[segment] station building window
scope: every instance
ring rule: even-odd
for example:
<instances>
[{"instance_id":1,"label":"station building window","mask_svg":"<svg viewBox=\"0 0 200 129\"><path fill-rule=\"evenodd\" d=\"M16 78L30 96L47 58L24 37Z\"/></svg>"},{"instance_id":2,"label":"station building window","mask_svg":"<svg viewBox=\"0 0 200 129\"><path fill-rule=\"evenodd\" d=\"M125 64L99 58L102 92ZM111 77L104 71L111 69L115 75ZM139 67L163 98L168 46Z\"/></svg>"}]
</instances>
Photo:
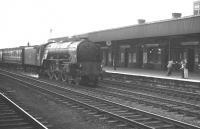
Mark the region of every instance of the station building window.
<instances>
[{"instance_id":1,"label":"station building window","mask_svg":"<svg viewBox=\"0 0 200 129\"><path fill-rule=\"evenodd\" d=\"M128 67L130 62L132 62L132 56L130 52L130 45L121 45L120 48L120 52L119 50L120 56L120 66L124 67Z\"/></svg>"},{"instance_id":2,"label":"station building window","mask_svg":"<svg viewBox=\"0 0 200 129\"><path fill-rule=\"evenodd\" d=\"M134 52L129 52L128 55L128 61L129 65L131 63L136 63L136 53Z\"/></svg>"},{"instance_id":3,"label":"station building window","mask_svg":"<svg viewBox=\"0 0 200 129\"><path fill-rule=\"evenodd\" d=\"M121 52L121 58L120 62L123 63L124 63L124 58L125 60L124 55L124 54L125 53Z\"/></svg>"},{"instance_id":4,"label":"station building window","mask_svg":"<svg viewBox=\"0 0 200 129\"><path fill-rule=\"evenodd\" d=\"M143 52L143 63L146 64L147 62L147 52Z\"/></svg>"},{"instance_id":5,"label":"station building window","mask_svg":"<svg viewBox=\"0 0 200 129\"><path fill-rule=\"evenodd\" d=\"M109 65L108 64L108 47L101 47L102 57L102 62L103 66Z\"/></svg>"},{"instance_id":6,"label":"station building window","mask_svg":"<svg viewBox=\"0 0 200 129\"><path fill-rule=\"evenodd\" d=\"M200 48L197 48L195 54L195 63L197 71L199 71L200 73Z\"/></svg>"},{"instance_id":7,"label":"station building window","mask_svg":"<svg viewBox=\"0 0 200 129\"><path fill-rule=\"evenodd\" d=\"M109 63L112 63L112 55L110 51L108 54L108 59Z\"/></svg>"},{"instance_id":8,"label":"station building window","mask_svg":"<svg viewBox=\"0 0 200 129\"><path fill-rule=\"evenodd\" d=\"M148 56L148 60L147 58L148 63L156 64L154 63L160 64L161 62L161 53L162 49L161 48L157 48L153 47L154 48L148 48L147 50L148 54L147 52Z\"/></svg>"},{"instance_id":9,"label":"station building window","mask_svg":"<svg viewBox=\"0 0 200 129\"><path fill-rule=\"evenodd\" d=\"M107 52L103 51L103 57L102 61L105 66L106 63L106 53Z\"/></svg>"},{"instance_id":10,"label":"station building window","mask_svg":"<svg viewBox=\"0 0 200 129\"><path fill-rule=\"evenodd\" d=\"M132 58L132 62L135 63L136 63L136 53L134 51Z\"/></svg>"},{"instance_id":11,"label":"station building window","mask_svg":"<svg viewBox=\"0 0 200 129\"><path fill-rule=\"evenodd\" d=\"M132 63L132 53L129 53L128 56L128 62L131 63Z\"/></svg>"}]
</instances>

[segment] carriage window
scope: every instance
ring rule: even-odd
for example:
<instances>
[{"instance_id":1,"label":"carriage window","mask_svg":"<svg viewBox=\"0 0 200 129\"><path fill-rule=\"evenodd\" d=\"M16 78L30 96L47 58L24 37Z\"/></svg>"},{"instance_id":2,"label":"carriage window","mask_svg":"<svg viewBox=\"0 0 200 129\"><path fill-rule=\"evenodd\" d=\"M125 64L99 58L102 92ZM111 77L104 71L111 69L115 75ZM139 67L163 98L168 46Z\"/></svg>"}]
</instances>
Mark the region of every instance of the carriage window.
<instances>
[{"instance_id":1,"label":"carriage window","mask_svg":"<svg viewBox=\"0 0 200 129\"><path fill-rule=\"evenodd\" d=\"M131 63L132 63L132 54L130 52L128 55L129 59L128 62Z\"/></svg>"}]
</instances>

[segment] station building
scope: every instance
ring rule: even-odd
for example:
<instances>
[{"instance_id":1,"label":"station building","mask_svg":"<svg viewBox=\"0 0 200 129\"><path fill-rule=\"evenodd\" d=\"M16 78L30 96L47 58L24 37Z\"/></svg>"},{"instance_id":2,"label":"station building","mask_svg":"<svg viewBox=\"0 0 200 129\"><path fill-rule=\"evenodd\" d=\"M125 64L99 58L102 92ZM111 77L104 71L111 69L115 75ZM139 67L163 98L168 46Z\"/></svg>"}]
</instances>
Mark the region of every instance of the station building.
<instances>
[{"instance_id":1,"label":"station building","mask_svg":"<svg viewBox=\"0 0 200 129\"><path fill-rule=\"evenodd\" d=\"M193 6L193 14L196 15L200 15L200 0L196 1L194 1Z\"/></svg>"},{"instance_id":2,"label":"station building","mask_svg":"<svg viewBox=\"0 0 200 129\"><path fill-rule=\"evenodd\" d=\"M103 61L102 61L105 66L109 66L113 67L115 64L117 67L149 69L166 70L168 61L172 59L175 61L179 62L184 59L187 59L190 72L200 72L200 15L189 16L185 17L180 17L180 14L173 14L174 17L171 19L154 22L146 23L142 20L136 25L125 27L113 29L98 31L80 35L76 35L80 37L85 37L101 46ZM175 66L176 71L180 69L180 66L178 63Z\"/></svg>"}]
</instances>

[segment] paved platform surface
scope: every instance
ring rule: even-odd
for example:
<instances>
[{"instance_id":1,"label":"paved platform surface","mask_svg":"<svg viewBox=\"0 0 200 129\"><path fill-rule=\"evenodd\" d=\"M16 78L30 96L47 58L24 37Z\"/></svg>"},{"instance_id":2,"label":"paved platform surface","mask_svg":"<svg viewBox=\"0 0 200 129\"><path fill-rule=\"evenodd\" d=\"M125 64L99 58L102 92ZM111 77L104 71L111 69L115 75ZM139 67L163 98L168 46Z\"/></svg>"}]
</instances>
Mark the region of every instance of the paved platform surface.
<instances>
[{"instance_id":1,"label":"paved platform surface","mask_svg":"<svg viewBox=\"0 0 200 129\"><path fill-rule=\"evenodd\" d=\"M188 81L195 82L200 82L200 73L189 73L189 77L187 78L182 78L181 75L181 71L173 71L172 74L173 75L167 76L167 71L156 70L146 69L129 68L117 68L115 71L113 67L105 67L103 68L106 72L117 73L121 73L130 75L145 76L149 77L162 78L176 80Z\"/></svg>"}]
</instances>

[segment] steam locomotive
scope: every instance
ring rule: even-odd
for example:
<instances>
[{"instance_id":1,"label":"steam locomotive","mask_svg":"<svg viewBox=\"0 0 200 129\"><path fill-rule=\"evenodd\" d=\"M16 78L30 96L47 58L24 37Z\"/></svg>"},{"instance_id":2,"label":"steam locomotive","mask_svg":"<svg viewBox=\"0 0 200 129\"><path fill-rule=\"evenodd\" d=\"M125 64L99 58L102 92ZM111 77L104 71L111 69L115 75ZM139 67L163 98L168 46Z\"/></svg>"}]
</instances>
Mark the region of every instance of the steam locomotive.
<instances>
[{"instance_id":1,"label":"steam locomotive","mask_svg":"<svg viewBox=\"0 0 200 129\"><path fill-rule=\"evenodd\" d=\"M47 77L50 79L65 81L69 83L89 84L96 85L101 74L101 60L100 47L96 44L85 39L78 39L74 40L71 40L63 42L50 42L45 44L34 46L25 46L14 48L0 49L0 65L6 67L14 69L21 69L28 72L34 72L38 73L40 77Z\"/></svg>"}]
</instances>

